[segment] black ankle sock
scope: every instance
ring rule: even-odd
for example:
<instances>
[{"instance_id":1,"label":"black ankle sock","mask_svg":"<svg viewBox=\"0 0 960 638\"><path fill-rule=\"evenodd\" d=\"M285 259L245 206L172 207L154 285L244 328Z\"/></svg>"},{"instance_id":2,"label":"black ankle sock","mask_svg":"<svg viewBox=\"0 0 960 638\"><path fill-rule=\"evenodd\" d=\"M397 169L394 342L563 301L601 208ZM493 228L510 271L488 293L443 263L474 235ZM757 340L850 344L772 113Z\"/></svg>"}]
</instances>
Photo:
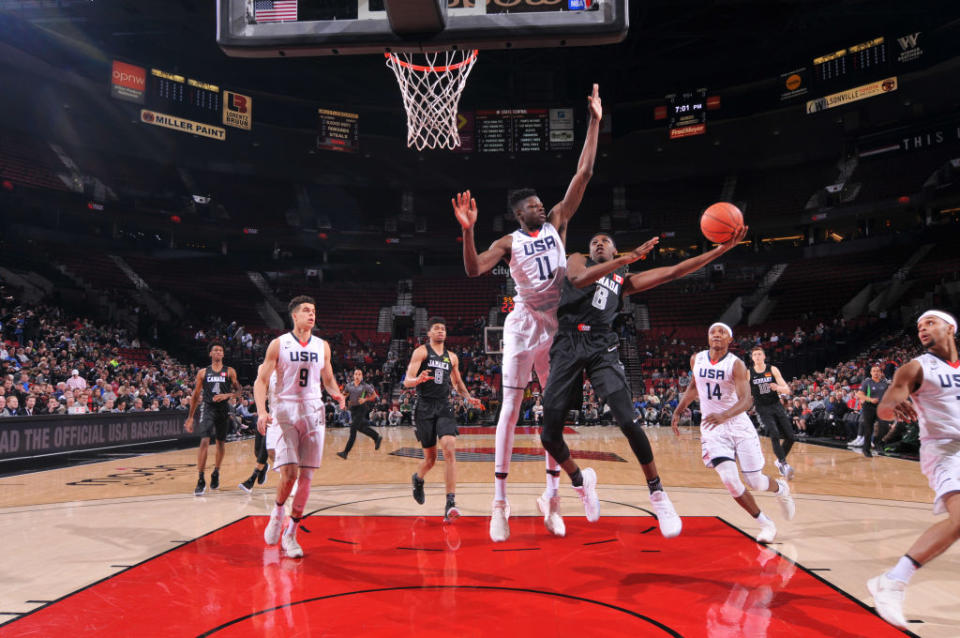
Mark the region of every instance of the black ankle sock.
<instances>
[{"instance_id":1,"label":"black ankle sock","mask_svg":"<svg viewBox=\"0 0 960 638\"><path fill-rule=\"evenodd\" d=\"M455 493L447 493L446 497L448 505L449 504L451 504L455 502Z\"/></svg>"},{"instance_id":2,"label":"black ankle sock","mask_svg":"<svg viewBox=\"0 0 960 638\"><path fill-rule=\"evenodd\" d=\"M583 479L582 474L579 468L573 473L570 476L573 486L578 487L583 486Z\"/></svg>"},{"instance_id":3,"label":"black ankle sock","mask_svg":"<svg viewBox=\"0 0 960 638\"><path fill-rule=\"evenodd\" d=\"M249 482L255 481L258 477L261 470L257 470L255 469L252 474L248 480Z\"/></svg>"},{"instance_id":4,"label":"black ankle sock","mask_svg":"<svg viewBox=\"0 0 960 638\"><path fill-rule=\"evenodd\" d=\"M204 472L202 471L199 472L199 477L201 480L205 480Z\"/></svg>"},{"instance_id":5,"label":"black ankle sock","mask_svg":"<svg viewBox=\"0 0 960 638\"><path fill-rule=\"evenodd\" d=\"M662 491L663 487L659 475L653 479L647 481L648 488L651 494L657 491Z\"/></svg>"}]
</instances>

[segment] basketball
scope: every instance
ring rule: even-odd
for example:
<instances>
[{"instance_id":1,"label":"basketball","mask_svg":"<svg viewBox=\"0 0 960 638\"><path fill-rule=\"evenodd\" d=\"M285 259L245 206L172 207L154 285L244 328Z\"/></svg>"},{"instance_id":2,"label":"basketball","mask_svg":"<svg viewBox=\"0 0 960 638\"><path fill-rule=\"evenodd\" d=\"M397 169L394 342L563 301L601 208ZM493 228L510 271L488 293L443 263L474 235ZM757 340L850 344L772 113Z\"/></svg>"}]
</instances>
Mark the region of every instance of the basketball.
<instances>
[{"instance_id":1,"label":"basketball","mask_svg":"<svg viewBox=\"0 0 960 638\"><path fill-rule=\"evenodd\" d=\"M724 243L730 240L743 225L743 217L741 211L733 204L726 202L719 202L711 205L704 212L700 221L701 231L708 240L715 243Z\"/></svg>"}]
</instances>

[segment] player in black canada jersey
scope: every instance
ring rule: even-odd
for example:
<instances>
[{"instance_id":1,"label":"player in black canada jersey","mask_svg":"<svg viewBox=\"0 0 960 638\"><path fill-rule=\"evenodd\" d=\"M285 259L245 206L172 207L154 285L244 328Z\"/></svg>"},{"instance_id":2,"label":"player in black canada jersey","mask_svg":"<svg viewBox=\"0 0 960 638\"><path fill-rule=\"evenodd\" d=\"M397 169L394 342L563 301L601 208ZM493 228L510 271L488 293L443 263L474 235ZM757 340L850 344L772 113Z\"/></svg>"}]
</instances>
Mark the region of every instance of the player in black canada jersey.
<instances>
[{"instance_id":1,"label":"player in black canada jersey","mask_svg":"<svg viewBox=\"0 0 960 638\"><path fill-rule=\"evenodd\" d=\"M190 403L190 410L185 423L186 432L193 432L193 423L195 414L199 406L200 411L198 432L201 437L197 464L199 475L194 494L200 497L206 490L206 483L204 474L209 444L215 441L216 447L215 468L211 476L210 489L217 489L219 485L219 471L225 452L225 444L229 423L229 398L240 396L241 387L237 379L235 369L223 364L224 350L221 344L215 342L210 345L209 352L211 364L197 372L195 388Z\"/></svg>"},{"instance_id":2,"label":"player in black canada jersey","mask_svg":"<svg viewBox=\"0 0 960 638\"><path fill-rule=\"evenodd\" d=\"M599 499L596 491L597 477L593 468L580 469L572 458L563 437L564 419L574 387L579 385L585 371L598 396L607 403L616 422L626 437L644 472L661 531L666 538L680 534L682 524L662 486L649 442L633 412L630 387L618 354L619 340L612 327L624 295L634 294L682 277L703 267L738 244L747 231L743 227L730 241L712 250L669 267L656 268L637 273L621 275L615 272L642 258L657 245L656 238L617 258L614 239L606 233L598 233L590 241L589 258L579 253L568 257L566 277L558 313L559 327L550 352L550 374L544 393L544 411L541 438L543 446L568 474L583 503L588 521L596 521L599 516Z\"/></svg>"},{"instance_id":3,"label":"player in black canada jersey","mask_svg":"<svg viewBox=\"0 0 960 638\"><path fill-rule=\"evenodd\" d=\"M791 480L794 475L794 469L787 463L786 458L795 441L791 421L780 401L780 394L788 395L792 393L790 387L784 380L779 370L776 366L766 364L765 353L762 347L756 346L751 351L752 364L749 368L751 389L754 399L754 406L758 417L770 436L774 453L777 458L776 466L784 478Z\"/></svg>"},{"instance_id":4,"label":"player in black canada jersey","mask_svg":"<svg viewBox=\"0 0 960 638\"><path fill-rule=\"evenodd\" d=\"M444 453L445 467L446 501L444 520L449 523L460 516L455 503L455 452L458 429L450 405L451 386L455 389L461 398L475 408L482 409L482 403L470 395L460 375L457 356L445 349L446 328L444 318L433 317L428 320L428 343L417 347L413 352L403 383L404 387L417 387L417 399L414 411L414 422L416 435L424 450L424 459L416 473L412 477L414 499L421 505L425 502L424 481L426 475L436 462L438 437Z\"/></svg>"}]
</instances>

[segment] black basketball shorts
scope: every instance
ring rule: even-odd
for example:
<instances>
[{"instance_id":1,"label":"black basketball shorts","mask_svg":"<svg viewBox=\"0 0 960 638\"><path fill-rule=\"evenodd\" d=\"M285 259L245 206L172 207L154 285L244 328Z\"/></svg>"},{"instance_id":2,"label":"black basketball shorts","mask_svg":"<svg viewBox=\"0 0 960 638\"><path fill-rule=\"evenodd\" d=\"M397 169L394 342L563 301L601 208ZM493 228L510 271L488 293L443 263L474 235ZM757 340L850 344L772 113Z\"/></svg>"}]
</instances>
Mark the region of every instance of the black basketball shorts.
<instances>
[{"instance_id":1,"label":"black basketball shorts","mask_svg":"<svg viewBox=\"0 0 960 638\"><path fill-rule=\"evenodd\" d=\"M226 440L230 420L228 411L212 408L207 404L201 404L200 409L199 423L197 431L201 438L209 437L210 442L221 441Z\"/></svg>"},{"instance_id":2,"label":"black basketball shorts","mask_svg":"<svg viewBox=\"0 0 960 638\"><path fill-rule=\"evenodd\" d=\"M436 446L438 438L445 436L455 436L459 434L457 424L448 401L434 401L418 400L414 410L413 419L417 438L423 448L430 448Z\"/></svg>"},{"instance_id":3,"label":"black basketball shorts","mask_svg":"<svg viewBox=\"0 0 960 638\"><path fill-rule=\"evenodd\" d=\"M609 332L601 333L562 331L557 333L550 351L550 372L543 400L544 410L567 410L572 395L582 384L582 374L586 373L598 397L606 399L618 391L629 387L624 368L619 358L619 340L615 333Z\"/></svg>"}]
</instances>

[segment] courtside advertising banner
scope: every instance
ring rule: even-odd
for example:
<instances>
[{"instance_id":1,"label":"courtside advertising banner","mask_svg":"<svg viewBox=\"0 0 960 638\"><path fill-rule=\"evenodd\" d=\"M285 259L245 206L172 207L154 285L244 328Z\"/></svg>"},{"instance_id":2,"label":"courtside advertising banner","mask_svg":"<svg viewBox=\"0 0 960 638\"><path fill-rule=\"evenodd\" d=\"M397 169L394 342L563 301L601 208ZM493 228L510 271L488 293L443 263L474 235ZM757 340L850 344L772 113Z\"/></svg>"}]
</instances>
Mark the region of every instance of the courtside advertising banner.
<instances>
[{"instance_id":1,"label":"courtside advertising banner","mask_svg":"<svg viewBox=\"0 0 960 638\"><path fill-rule=\"evenodd\" d=\"M146 85L146 73L144 68L114 60L112 64L111 85L111 96L115 98L143 104Z\"/></svg>"}]
</instances>

